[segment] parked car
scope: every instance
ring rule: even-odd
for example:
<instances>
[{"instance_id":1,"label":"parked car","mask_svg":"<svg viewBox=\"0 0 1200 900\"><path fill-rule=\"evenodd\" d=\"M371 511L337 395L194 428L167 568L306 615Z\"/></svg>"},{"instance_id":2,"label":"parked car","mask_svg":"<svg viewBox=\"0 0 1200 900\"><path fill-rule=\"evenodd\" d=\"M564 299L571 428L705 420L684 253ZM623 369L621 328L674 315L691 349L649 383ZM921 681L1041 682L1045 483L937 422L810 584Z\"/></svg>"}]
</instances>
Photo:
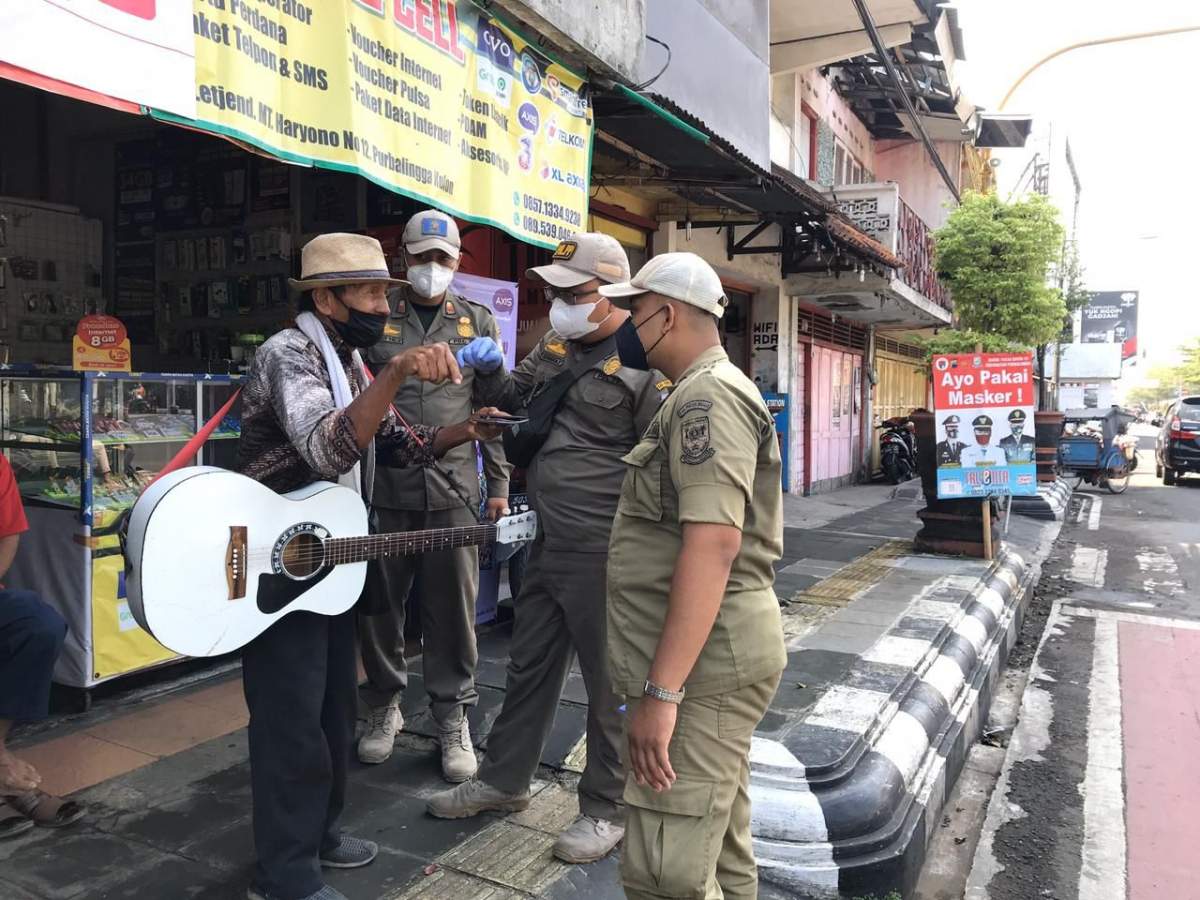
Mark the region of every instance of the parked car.
<instances>
[{"instance_id":1,"label":"parked car","mask_svg":"<svg viewBox=\"0 0 1200 900\"><path fill-rule=\"evenodd\" d=\"M1200 396L1192 396L1179 399L1168 406L1156 441L1155 453L1156 473L1166 485L1173 485L1186 472L1200 473Z\"/></svg>"}]
</instances>

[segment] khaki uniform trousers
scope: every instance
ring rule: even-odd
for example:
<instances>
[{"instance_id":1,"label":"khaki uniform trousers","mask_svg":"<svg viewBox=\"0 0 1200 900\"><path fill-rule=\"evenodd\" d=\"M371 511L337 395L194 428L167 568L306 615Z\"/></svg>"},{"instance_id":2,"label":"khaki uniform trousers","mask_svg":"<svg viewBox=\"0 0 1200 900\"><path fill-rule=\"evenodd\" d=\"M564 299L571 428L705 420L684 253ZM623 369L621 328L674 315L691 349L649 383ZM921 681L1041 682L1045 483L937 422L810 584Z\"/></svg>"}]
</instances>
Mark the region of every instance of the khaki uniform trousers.
<instances>
[{"instance_id":1,"label":"khaki uniform trousers","mask_svg":"<svg viewBox=\"0 0 1200 900\"><path fill-rule=\"evenodd\" d=\"M503 706L491 730L478 777L487 784L512 794L528 789L551 730L573 657L578 656L588 698L586 765L578 789L581 813L619 823L625 818L621 795L624 779L619 750L622 728L618 697L613 692L607 664L606 641L606 554L547 549L540 541L533 546L520 593L514 603L515 619Z\"/></svg>"},{"instance_id":2,"label":"khaki uniform trousers","mask_svg":"<svg viewBox=\"0 0 1200 900\"><path fill-rule=\"evenodd\" d=\"M752 734L768 708L781 679L781 673L733 692L700 698L687 698L680 704L675 731L669 747L670 762L678 779L670 789L658 794L649 787L639 786L630 773L623 792L627 807L627 827L621 861L621 879L628 899L674 898L754 900L758 895L758 875L751 842L751 809L749 795L749 753ZM632 717L641 697L628 699L628 713Z\"/></svg>"},{"instance_id":3,"label":"khaki uniform trousers","mask_svg":"<svg viewBox=\"0 0 1200 900\"><path fill-rule=\"evenodd\" d=\"M478 657L475 630L478 583L478 555L476 547L464 547L404 557L393 557L380 560L377 576L379 583L368 588L385 592L390 608L376 615L359 614L360 653L368 683L360 690L364 701L373 706L387 705L407 687L404 632L407 599L416 574L420 573L420 611L422 638L422 673L434 716L440 722L452 721L462 707L475 705L478 699L474 679ZM376 508L379 533L471 526L477 523L467 508L428 511Z\"/></svg>"}]
</instances>

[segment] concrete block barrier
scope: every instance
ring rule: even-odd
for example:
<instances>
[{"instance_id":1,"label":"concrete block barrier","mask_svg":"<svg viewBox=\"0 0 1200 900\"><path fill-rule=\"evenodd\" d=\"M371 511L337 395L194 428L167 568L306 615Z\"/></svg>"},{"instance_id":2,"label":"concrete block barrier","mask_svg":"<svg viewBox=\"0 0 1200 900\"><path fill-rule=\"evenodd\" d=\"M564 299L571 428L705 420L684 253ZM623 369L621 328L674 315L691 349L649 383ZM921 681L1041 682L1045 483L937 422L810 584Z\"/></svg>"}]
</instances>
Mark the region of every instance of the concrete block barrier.
<instances>
[{"instance_id":1,"label":"concrete block barrier","mask_svg":"<svg viewBox=\"0 0 1200 900\"><path fill-rule=\"evenodd\" d=\"M1073 490L1070 484L1065 480L1060 478L1052 482L1039 485L1037 496L1013 496L1011 512L1033 518L1062 520L1068 507Z\"/></svg>"},{"instance_id":2,"label":"concrete block barrier","mask_svg":"<svg viewBox=\"0 0 1200 900\"><path fill-rule=\"evenodd\" d=\"M834 664L833 656L819 657L820 651L793 651L775 703L755 738L751 756L752 825L764 896L819 898L885 896L891 891L907 892L915 884L928 841L971 746L981 732L997 677L1019 632L1027 600L1040 568L1029 552L1007 546L993 563L961 562L963 574L937 574L956 561L914 556L898 561L890 593L863 600L864 609L897 602L897 621L871 647L852 660L814 701L806 701L804 679L818 666ZM913 594L908 602L888 598L907 589Z\"/></svg>"}]
</instances>

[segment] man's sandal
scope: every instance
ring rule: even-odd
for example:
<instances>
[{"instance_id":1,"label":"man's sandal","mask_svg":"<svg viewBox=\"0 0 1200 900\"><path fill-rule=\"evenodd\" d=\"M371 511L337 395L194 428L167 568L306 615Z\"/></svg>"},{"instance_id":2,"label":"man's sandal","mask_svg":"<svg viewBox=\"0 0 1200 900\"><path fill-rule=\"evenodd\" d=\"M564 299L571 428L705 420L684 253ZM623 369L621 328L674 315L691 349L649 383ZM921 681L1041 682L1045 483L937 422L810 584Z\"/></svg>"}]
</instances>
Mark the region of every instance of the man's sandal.
<instances>
[{"instance_id":1,"label":"man's sandal","mask_svg":"<svg viewBox=\"0 0 1200 900\"><path fill-rule=\"evenodd\" d=\"M27 832L35 827L33 820L22 815L12 815L8 816L0 815L0 841L6 840Z\"/></svg>"},{"instance_id":2,"label":"man's sandal","mask_svg":"<svg viewBox=\"0 0 1200 900\"><path fill-rule=\"evenodd\" d=\"M62 828L76 823L86 815L86 807L76 801L59 798L37 790L21 794L5 796L4 800L15 810L36 826L47 828Z\"/></svg>"}]
</instances>

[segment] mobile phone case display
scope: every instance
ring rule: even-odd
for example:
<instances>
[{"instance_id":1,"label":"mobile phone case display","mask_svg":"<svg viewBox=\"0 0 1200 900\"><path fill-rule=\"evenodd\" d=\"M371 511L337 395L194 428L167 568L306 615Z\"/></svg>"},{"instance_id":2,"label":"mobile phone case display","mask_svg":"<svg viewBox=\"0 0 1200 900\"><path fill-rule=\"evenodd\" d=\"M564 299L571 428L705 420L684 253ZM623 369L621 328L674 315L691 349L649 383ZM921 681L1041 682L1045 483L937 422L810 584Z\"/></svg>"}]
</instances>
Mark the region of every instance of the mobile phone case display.
<instances>
[{"instance_id":1,"label":"mobile phone case display","mask_svg":"<svg viewBox=\"0 0 1200 900\"><path fill-rule=\"evenodd\" d=\"M55 670L56 682L85 689L101 682L178 658L138 627L129 610L125 590L125 563L116 529L121 513L130 508L140 492L237 389L240 377L214 375L80 372L15 366L0 372L0 446L12 464L30 525L5 581L10 587L33 589L68 621L69 633ZM240 405L236 405L190 463L233 467L240 430Z\"/></svg>"},{"instance_id":2,"label":"mobile phone case display","mask_svg":"<svg viewBox=\"0 0 1200 900\"><path fill-rule=\"evenodd\" d=\"M71 341L78 320L87 313L101 311L101 283L102 223L82 216L76 208L0 198L0 340L9 347L17 346L19 358L53 364L69 364L72 350Z\"/></svg>"}]
</instances>

